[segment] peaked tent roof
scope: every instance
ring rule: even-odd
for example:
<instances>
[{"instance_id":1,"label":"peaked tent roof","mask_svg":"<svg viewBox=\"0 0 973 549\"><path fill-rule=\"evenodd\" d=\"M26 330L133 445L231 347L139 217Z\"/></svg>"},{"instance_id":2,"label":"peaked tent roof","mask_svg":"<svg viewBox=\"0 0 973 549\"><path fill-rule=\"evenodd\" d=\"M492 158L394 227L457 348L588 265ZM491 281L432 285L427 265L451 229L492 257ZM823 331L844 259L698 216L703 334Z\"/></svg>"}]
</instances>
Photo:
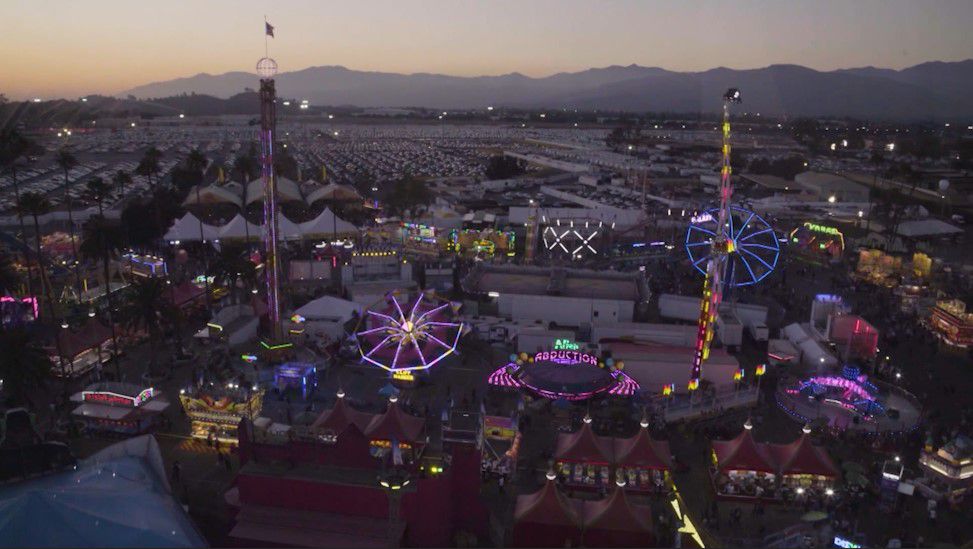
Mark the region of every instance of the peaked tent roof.
<instances>
[{"instance_id":1,"label":"peaked tent roof","mask_svg":"<svg viewBox=\"0 0 973 549\"><path fill-rule=\"evenodd\" d=\"M831 477L837 477L839 472L825 449L814 445L805 433L800 438L789 444L776 444L770 445L770 450L779 466L780 473L786 475L809 474Z\"/></svg>"},{"instance_id":2,"label":"peaked tent roof","mask_svg":"<svg viewBox=\"0 0 973 549\"><path fill-rule=\"evenodd\" d=\"M277 177L275 181L277 189L277 194L280 202L297 201L304 202L302 197L298 184L292 180L282 177ZM257 178L249 182L246 189L246 205L263 200L264 196L263 182L262 178Z\"/></svg>"},{"instance_id":3,"label":"peaked tent roof","mask_svg":"<svg viewBox=\"0 0 973 549\"><path fill-rule=\"evenodd\" d=\"M278 230L279 238L283 240L299 240L303 237L303 233L299 225L295 223L285 216L283 215L278 215Z\"/></svg>"},{"instance_id":4,"label":"peaked tent roof","mask_svg":"<svg viewBox=\"0 0 973 549\"><path fill-rule=\"evenodd\" d=\"M150 434L114 444L78 464L75 469L0 486L0 539L3 546L60 547L205 547L206 543L171 492L157 442Z\"/></svg>"},{"instance_id":5,"label":"peaked tent roof","mask_svg":"<svg viewBox=\"0 0 973 549\"><path fill-rule=\"evenodd\" d=\"M248 222L242 215L238 214L226 224L219 228L219 238L224 239L247 238L249 232L250 239L260 239L262 236L262 227L258 225Z\"/></svg>"},{"instance_id":6,"label":"peaked tent roof","mask_svg":"<svg viewBox=\"0 0 973 549\"><path fill-rule=\"evenodd\" d=\"M579 528L581 524L580 518L565 497L557 488L554 481L548 480L544 486L536 492L518 496L515 506L514 523L531 523Z\"/></svg>"},{"instance_id":7,"label":"peaked tent roof","mask_svg":"<svg viewBox=\"0 0 973 549\"><path fill-rule=\"evenodd\" d=\"M189 192L182 206L200 204L228 203L233 204L239 207L243 205L242 200L238 193L230 188L213 184L208 186L194 186Z\"/></svg>"},{"instance_id":8,"label":"peaked tent roof","mask_svg":"<svg viewBox=\"0 0 973 549\"><path fill-rule=\"evenodd\" d=\"M338 201L357 201L363 199L354 187L332 183L328 184L313 190L307 197L307 201L310 205L319 200Z\"/></svg>"},{"instance_id":9,"label":"peaked tent roof","mask_svg":"<svg viewBox=\"0 0 973 549\"><path fill-rule=\"evenodd\" d=\"M390 402L388 408L385 413L373 417L365 431L365 435L372 440L390 440L394 438L401 442L413 443L424 442L420 439L425 428L425 419L410 415L401 410L397 403Z\"/></svg>"},{"instance_id":10,"label":"peaked tent roof","mask_svg":"<svg viewBox=\"0 0 973 549\"><path fill-rule=\"evenodd\" d=\"M311 220L300 224L300 229L304 235L330 235L336 233L357 233L359 229L352 224L336 216L327 206L318 216Z\"/></svg>"},{"instance_id":11,"label":"peaked tent roof","mask_svg":"<svg viewBox=\"0 0 973 549\"><path fill-rule=\"evenodd\" d=\"M558 434L556 449L554 455L556 459L567 461L607 463L612 463L613 440L595 435L589 423L584 423L578 431L568 434L562 433Z\"/></svg>"},{"instance_id":12,"label":"peaked tent roof","mask_svg":"<svg viewBox=\"0 0 973 549\"><path fill-rule=\"evenodd\" d=\"M750 429L744 429L737 437L729 441L712 441L712 446L717 458L718 467L721 471L726 470L733 470L756 471L777 474L778 468L769 450L768 445L755 443Z\"/></svg>"},{"instance_id":13,"label":"peaked tent roof","mask_svg":"<svg viewBox=\"0 0 973 549\"><path fill-rule=\"evenodd\" d=\"M312 429L329 430L337 434L341 433L350 425L354 425L363 433L368 426L377 416L356 410L349 405L345 398L338 398L333 408L323 412L311 425Z\"/></svg>"},{"instance_id":14,"label":"peaked tent roof","mask_svg":"<svg viewBox=\"0 0 973 549\"><path fill-rule=\"evenodd\" d=\"M614 440L614 448L615 464L626 466L637 466L654 469L671 469L671 454L668 442L652 439L647 428L642 427L636 435L630 438Z\"/></svg>"},{"instance_id":15,"label":"peaked tent roof","mask_svg":"<svg viewBox=\"0 0 973 549\"><path fill-rule=\"evenodd\" d=\"M584 527L586 531L597 529L618 531L652 533L652 527L651 510L644 507L631 505L623 488L616 488L610 497L597 501L586 501L584 505Z\"/></svg>"},{"instance_id":16,"label":"peaked tent roof","mask_svg":"<svg viewBox=\"0 0 973 549\"><path fill-rule=\"evenodd\" d=\"M200 236L200 220L189 211L181 218L176 220L164 236L164 240L199 240ZM219 238L219 228L203 223L202 228L203 239L210 240Z\"/></svg>"}]
</instances>

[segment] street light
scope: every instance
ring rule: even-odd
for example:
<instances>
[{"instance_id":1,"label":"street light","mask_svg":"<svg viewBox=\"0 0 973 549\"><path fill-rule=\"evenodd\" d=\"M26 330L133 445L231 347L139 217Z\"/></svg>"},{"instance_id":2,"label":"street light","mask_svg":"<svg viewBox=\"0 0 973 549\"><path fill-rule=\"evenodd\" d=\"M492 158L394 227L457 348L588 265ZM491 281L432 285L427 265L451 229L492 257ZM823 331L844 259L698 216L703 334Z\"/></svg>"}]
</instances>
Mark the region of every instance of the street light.
<instances>
[{"instance_id":1,"label":"street light","mask_svg":"<svg viewBox=\"0 0 973 549\"><path fill-rule=\"evenodd\" d=\"M410 481L407 472L399 468L392 468L391 470L385 471L379 476L379 483L382 488L385 489L389 499L389 524L388 529L389 543L390 547L397 547L399 540L396 534L398 530L397 525L399 518L399 511L402 489L409 485Z\"/></svg>"}]
</instances>

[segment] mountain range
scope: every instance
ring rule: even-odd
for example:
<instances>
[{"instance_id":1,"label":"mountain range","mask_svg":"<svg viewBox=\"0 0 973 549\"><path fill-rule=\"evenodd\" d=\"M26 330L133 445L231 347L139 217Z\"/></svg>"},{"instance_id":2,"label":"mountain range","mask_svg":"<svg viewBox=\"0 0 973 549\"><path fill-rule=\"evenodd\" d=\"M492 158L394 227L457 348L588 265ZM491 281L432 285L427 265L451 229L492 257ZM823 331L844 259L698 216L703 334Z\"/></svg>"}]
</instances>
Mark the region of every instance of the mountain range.
<instances>
[{"instance_id":1,"label":"mountain range","mask_svg":"<svg viewBox=\"0 0 973 549\"><path fill-rule=\"evenodd\" d=\"M306 99L316 105L372 107L421 107L450 109L483 108L488 105L524 108L564 108L692 113L718 111L722 93L728 86L742 89L746 111L793 116L846 116L885 119L943 119L973 116L973 59L956 62L930 62L899 70L870 67L829 71L819 71L796 65L772 65L764 68L739 70L721 67L701 72L678 72L636 65L607 67L535 78L516 73L495 76L463 77L423 73L410 74L358 71L339 66L318 66L276 75L279 96ZM226 99L259 84L255 73L230 72L217 75L203 74L139 86L118 95L144 99L198 93Z\"/></svg>"}]
</instances>

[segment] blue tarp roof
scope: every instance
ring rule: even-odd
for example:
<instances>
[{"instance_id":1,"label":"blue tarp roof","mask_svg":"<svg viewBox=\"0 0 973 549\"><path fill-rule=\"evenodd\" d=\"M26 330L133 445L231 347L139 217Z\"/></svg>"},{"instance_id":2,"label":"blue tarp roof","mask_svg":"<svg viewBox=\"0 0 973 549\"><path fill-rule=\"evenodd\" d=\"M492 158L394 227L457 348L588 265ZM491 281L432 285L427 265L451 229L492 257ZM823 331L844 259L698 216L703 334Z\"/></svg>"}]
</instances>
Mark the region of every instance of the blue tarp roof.
<instances>
[{"instance_id":1,"label":"blue tarp roof","mask_svg":"<svg viewBox=\"0 0 973 549\"><path fill-rule=\"evenodd\" d=\"M154 440L144 446L152 455L133 455L132 450L106 455L100 454L79 464L76 469L0 487L0 547L30 546L39 547L205 547L206 543L180 505L170 493L167 481L158 472L158 448Z\"/></svg>"}]
</instances>

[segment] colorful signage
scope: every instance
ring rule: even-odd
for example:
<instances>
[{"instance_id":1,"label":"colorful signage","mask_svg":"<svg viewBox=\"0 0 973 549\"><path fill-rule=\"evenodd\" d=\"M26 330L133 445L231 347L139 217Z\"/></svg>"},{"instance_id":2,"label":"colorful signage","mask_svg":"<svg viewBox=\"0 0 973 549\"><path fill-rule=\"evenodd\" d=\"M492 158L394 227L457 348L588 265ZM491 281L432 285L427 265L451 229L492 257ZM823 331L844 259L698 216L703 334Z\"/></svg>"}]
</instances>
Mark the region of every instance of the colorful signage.
<instances>
[{"instance_id":1,"label":"colorful signage","mask_svg":"<svg viewBox=\"0 0 973 549\"><path fill-rule=\"evenodd\" d=\"M597 366L599 361L596 356L575 351L556 351L543 351L534 355L534 362L544 362L544 361L567 365L586 364Z\"/></svg>"},{"instance_id":2,"label":"colorful signage","mask_svg":"<svg viewBox=\"0 0 973 549\"><path fill-rule=\"evenodd\" d=\"M501 416L484 416L484 434L487 438L503 440L511 440L517 435L517 428L516 424L512 418Z\"/></svg>"},{"instance_id":3,"label":"colorful signage","mask_svg":"<svg viewBox=\"0 0 973 549\"><path fill-rule=\"evenodd\" d=\"M108 391L82 391L82 397L83 401L117 406L138 407L149 400L154 396L154 388L148 388L140 392L137 396L125 395Z\"/></svg>"},{"instance_id":4,"label":"colorful signage","mask_svg":"<svg viewBox=\"0 0 973 549\"><path fill-rule=\"evenodd\" d=\"M837 228L825 226L813 223L803 223L804 227L813 232L814 232L836 236L843 236L841 232Z\"/></svg>"},{"instance_id":5,"label":"colorful signage","mask_svg":"<svg viewBox=\"0 0 973 549\"><path fill-rule=\"evenodd\" d=\"M576 350L580 349L580 345L577 343L565 338L566 339L556 339L554 342L553 349L558 350Z\"/></svg>"}]
</instances>

